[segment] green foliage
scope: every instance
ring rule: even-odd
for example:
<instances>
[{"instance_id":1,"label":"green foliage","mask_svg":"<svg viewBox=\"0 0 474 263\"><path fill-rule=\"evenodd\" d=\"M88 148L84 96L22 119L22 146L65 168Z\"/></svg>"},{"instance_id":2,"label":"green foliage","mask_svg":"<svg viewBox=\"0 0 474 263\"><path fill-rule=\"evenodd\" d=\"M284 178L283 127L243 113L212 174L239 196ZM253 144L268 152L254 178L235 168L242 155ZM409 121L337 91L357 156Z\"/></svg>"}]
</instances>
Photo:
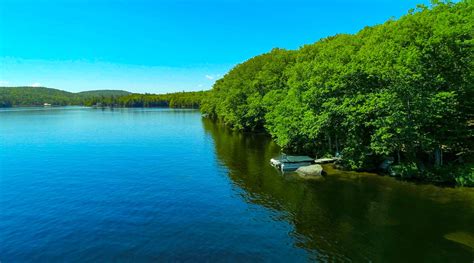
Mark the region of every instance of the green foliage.
<instances>
[{"instance_id":1,"label":"green foliage","mask_svg":"<svg viewBox=\"0 0 474 263\"><path fill-rule=\"evenodd\" d=\"M390 157L401 163L396 168L401 176L418 176L422 174L414 163L423 164L424 169L433 171L439 166L455 161L458 153L472 153L473 140L474 56L472 35L474 31L474 10L472 1L461 1L457 3L437 1L430 7L420 6L403 17L372 27L367 27L354 35L342 34L327 38L293 51L275 49L268 53L253 58L237 66L215 84L210 95L203 102L202 111L220 120L237 130L256 130L265 129L285 151L303 152L319 156L339 153L343 155L345 165L353 169L371 168L380 160Z\"/></svg>"},{"instance_id":2,"label":"green foliage","mask_svg":"<svg viewBox=\"0 0 474 263\"><path fill-rule=\"evenodd\" d=\"M449 182L455 182L457 185L469 187L474 187L474 165L473 161L468 163L460 164L456 164L452 163L441 167L437 167L432 170L428 172L428 177L433 178L438 181Z\"/></svg>"},{"instance_id":3,"label":"green foliage","mask_svg":"<svg viewBox=\"0 0 474 263\"><path fill-rule=\"evenodd\" d=\"M258 56L242 64L238 65L223 77L215 83L213 90L209 97L204 100L202 110L203 112L212 116L217 116L225 123L239 130L250 130L254 131L263 129L268 105L263 103L264 97L269 91L282 90L286 89L286 77L284 71L294 60L293 52L280 49L274 49L270 53Z\"/></svg>"},{"instance_id":4,"label":"green foliage","mask_svg":"<svg viewBox=\"0 0 474 263\"><path fill-rule=\"evenodd\" d=\"M474 164L470 162L470 164L465 165L458 168L458 170L454 172L454 174L455 180L458 185L465 186L474 187Z\"/></svg>"},{"instance_id":5,"label":"green foliage","mask_svg":"<svg viewBox=\"0 0 474 263\"><path fill-rule=\"evenodd\" d=\"M407 163L403 164L393 165L391 168L391 173L402 178L411 178L418 177L420 174L420 172L416 164L417 163Z\"/></svg>"}]
</instances>

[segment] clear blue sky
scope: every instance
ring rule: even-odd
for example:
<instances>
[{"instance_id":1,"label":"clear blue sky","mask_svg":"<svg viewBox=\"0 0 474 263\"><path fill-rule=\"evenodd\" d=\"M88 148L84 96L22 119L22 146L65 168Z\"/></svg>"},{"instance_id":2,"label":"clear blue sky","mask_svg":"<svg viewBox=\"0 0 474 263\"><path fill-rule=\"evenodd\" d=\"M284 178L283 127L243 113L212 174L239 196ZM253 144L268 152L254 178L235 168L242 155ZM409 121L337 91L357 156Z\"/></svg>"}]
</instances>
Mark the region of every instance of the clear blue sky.
<instances>
[{"instance_id":1,"label":"clear blue sky","mask_svg":"<svg viewBox=\"0 0 474 263\"><path fill-rule=\"evenodd\" d=\"M0 0L0 86L39 85L73 91L97 89L121 89L137 92L159 93L186 90L201 90L210 88L214 82L236 64L276 47L294 49L322 38L339 33L355 33L367 25L379 24L392 17L399 17L420 3L428 4L427 0L363 0L359 1L341 0L279 0L275 1L253 0L130 0L126 1L116 0Z\"/></svg>"}]
</instances>

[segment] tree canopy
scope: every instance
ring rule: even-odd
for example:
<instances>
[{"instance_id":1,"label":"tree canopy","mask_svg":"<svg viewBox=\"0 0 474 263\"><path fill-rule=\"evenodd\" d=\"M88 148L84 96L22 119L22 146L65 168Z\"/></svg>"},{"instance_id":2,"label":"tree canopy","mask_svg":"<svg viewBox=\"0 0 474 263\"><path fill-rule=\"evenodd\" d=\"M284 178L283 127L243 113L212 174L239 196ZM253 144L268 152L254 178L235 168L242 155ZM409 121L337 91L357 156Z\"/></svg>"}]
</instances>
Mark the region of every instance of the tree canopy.
<instances>
[{"instance_id":1,"label":"tree canopy","mask_svg":"<svg viewBox=\"0 0 474 263\"><path fill-rule=\"evenodd\" d=\"M215 84L210 94L203 100L202 111L238 130L265 130L287 151L308 153L319 156L341 154L344 158L344 165L352 169L361 169L372 166L387 158L392 158L399 163L399 175L411 176L414 169L418 175L430 168L437 169L448 163L460 163L472 160L473 132L473 103L474 63L473 54L474 10L472 1L461 1L457 3L434 1L430 7L420 5L398 20L390 20L383 24L365 28L355 35L342 34L326 38L295 51L276 49L238 65ZM455 178L443 171L443 176L462 184L474 184L474 173L471 167L463 178Z\"/></svg>"}]
</instances>

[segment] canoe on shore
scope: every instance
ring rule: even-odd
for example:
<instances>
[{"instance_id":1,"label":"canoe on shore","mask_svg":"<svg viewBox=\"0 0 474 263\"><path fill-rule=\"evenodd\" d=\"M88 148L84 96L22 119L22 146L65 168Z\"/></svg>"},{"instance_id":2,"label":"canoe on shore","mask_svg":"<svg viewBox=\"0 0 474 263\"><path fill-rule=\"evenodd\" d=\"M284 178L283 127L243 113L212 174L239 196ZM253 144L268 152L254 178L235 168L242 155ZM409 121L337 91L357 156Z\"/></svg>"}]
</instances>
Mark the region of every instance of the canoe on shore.
<instances>
[{"instance_id":1,"label":"canoe on shore","mask_svg":"<svg viewBox=\"0 0 474 263\"><path fill-rule=\"evenodd\" d=\"M317 164L322 164L333 163L340 159L341 158L335 157L331 157L333 158L322 158L314 160L314 163Z\"/></svg>"}]
</instances>

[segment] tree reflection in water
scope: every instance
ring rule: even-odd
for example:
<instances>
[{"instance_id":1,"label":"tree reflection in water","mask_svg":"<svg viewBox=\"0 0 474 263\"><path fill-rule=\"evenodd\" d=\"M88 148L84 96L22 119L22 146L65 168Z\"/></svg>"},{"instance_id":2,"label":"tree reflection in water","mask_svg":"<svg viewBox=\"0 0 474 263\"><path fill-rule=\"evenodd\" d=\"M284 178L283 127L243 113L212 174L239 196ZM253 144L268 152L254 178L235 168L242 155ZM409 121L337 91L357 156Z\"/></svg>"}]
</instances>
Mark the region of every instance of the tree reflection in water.
<instances>
[{"instance_id":1,"label":"tree reflection in water","mask_svg":"<svg viewBox=\"0 0 474 263\"><path fill-rule=\"evenodd\" d=\"M327 166L328 175L323 181L306 181L290 175L283 176L275 169L269 165L269 159L279 154L280 149L267 135L234 132L223 126L207 119L203 119L204 130L212 137L217 158L228 170L228 175L234 184L243 190L240 195L247 202L260 205L279 212L275 220L286 220L294 226L293 232L288 234L293 237L295 246L306 249L314 259L324 261L339 261L343 260L385 262L421 261L438 262L470 262L474 255L474 249L470 241L474 232L474 189L452 188L445 188L429 185L418 185L372 174L339 171ZM454 241L452 236L462 238ZM449 233L463 233L455 235Z\"/></svg>"}]
</instances>

